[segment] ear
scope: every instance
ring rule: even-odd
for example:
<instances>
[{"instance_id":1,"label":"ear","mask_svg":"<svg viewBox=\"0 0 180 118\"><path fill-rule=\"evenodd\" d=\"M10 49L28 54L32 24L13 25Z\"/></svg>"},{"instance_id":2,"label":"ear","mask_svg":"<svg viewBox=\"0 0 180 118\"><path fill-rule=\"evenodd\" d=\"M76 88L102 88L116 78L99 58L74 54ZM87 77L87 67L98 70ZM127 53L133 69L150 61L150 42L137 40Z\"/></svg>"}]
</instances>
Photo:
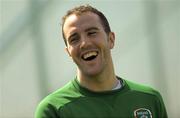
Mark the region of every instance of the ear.
<instances>
[{"instance_id":1,"label":"ear","mask_svg":"<svg viewBox=\"0 0 180 118\"><path fill-rule=\"evenodd\" d=\"M71 55L69 51L67 46L66 45L65 50L68 54L71 58Z\"/></svg>"},{"instance_id":2,"label":"ear","mask_svg":"<svg viewBox=\"0 0 180 118\"><path fill-rule=\"evenodd\" d=\"M110 32L109 35L109 41L108 39L109 43L108 41L109 45L109 47L111 50L114 46L115 42L115 36L114 32Z\"/></svg>"}]
</instances>

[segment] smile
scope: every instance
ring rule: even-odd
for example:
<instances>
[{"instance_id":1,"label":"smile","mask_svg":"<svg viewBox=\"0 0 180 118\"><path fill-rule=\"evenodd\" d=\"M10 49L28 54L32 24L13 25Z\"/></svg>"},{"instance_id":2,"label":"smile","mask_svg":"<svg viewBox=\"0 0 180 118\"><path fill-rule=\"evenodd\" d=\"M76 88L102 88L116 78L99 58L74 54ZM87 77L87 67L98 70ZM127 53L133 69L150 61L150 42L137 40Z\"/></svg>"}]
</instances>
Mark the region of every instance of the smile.
<instances>
[{"instance_id":1,"label":"smile","mask_svg":"<svg viewBox=\"0 0 180 118\"><path fill-rule=\"evenodd\" d=\"M98 52L96 51L91 51L82 55L82 59L86 61L90 61L96 58L98 54Z\"/></svg>"}]
</instances>

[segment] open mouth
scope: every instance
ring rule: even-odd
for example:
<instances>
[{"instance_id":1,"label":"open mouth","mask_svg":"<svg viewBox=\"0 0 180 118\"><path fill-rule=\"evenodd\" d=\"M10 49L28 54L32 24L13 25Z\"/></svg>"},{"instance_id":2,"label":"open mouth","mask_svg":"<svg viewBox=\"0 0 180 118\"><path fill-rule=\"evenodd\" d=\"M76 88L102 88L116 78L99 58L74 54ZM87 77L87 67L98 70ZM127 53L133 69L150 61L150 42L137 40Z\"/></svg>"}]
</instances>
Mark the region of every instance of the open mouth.
<instances>
[{"instance_id":1,"label":"open mouth","mask_svg":"<svg viewBox=\"0 0 180 118\"><path fill-rule=\"evenodd\" d=\"M90 61L96 58L98 54L98 52L96 51L92 51L90 52L89 52L85 54L82 55L82 59L86 61Z\"/></svg>"}]
</instances>

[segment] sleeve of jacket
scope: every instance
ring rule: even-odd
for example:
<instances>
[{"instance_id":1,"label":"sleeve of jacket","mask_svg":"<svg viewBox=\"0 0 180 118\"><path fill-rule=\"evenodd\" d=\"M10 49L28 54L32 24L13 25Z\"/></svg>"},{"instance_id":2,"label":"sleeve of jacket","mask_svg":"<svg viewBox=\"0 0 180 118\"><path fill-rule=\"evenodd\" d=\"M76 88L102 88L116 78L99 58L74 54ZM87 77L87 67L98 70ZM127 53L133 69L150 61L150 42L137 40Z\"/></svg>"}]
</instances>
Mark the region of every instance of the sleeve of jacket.
<instances>
[{"instance_id":1,"label":"sleeve of jacket","mask_svg":"<svg viewBox=\"0 0 180 118\"><path fill-rule=\"evenodd\" d=\"M158 104L159 109L158 107L159 111L159 117L162 118L168 118L168 117L165 105L163 101L163 99L159 92L157 92L158 98L159 103L158 101L159 106Z\"/></svg>"},{"instance_id":2,"label":"sleeve of jacket","mask_svg":"<svg viewBox=\"0 0 180 118\"><path fill-rule=\"evenodd\" d=\"M37 107L36 111L35 112L35 118L60 118L59 113L58 115L56 107L49 103L45 102L42 101Z\"/></svg>"}]
</instances>

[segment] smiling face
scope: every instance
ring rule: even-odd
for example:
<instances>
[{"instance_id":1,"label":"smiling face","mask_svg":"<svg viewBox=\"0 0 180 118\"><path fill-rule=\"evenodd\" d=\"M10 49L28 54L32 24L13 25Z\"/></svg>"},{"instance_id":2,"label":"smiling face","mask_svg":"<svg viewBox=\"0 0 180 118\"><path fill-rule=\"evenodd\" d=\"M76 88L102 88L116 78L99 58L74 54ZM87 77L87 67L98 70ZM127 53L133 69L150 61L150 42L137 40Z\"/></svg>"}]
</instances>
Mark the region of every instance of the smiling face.
<instances>
[{"instance_id":1,"label":"smiling face","mask_svg":"<svg viewBox=\"0 0 180 118\"><path fill-rule=\"evenodd\" d=\"M72 57L73 61L77 64L79 73L83 76L87 76L89 77L98 75L105 71L109 72L108 71L108 67L112 66L112 61L111 56L110 49L112 49L114 45L114 35L111 31L108 35L105 31L98 16L95 14L91 12L85 12L80 15L72 14L66 18L64 25L63 30L67 44L66 51L67 49L68 54Z\"/></svg>"}]
</instances>

